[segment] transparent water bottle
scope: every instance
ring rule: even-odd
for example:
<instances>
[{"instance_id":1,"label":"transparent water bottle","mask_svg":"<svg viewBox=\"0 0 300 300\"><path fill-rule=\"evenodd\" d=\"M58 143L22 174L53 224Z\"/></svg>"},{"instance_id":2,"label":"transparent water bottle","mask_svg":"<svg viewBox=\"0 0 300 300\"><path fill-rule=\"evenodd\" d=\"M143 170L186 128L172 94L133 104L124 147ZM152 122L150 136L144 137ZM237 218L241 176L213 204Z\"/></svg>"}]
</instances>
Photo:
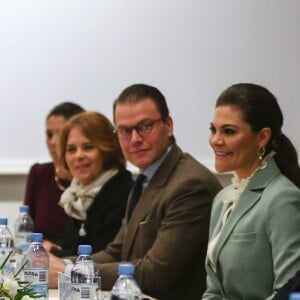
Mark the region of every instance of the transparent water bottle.
<instances>
[{"instance_id":1,"label":"transparent water bottle","mask_svg":"<svg viewBox=\"0 0 300 300\"><path fill-rule=\"evenodd\" d=\"M89 299L96 300L100 300L101 297L100 292L101 289L100 284L100 280L99 271L96 265L93 261L91 257L92 249L91 245L78 245L78 256L73 267L71 271L71 300L84 300Z\"/></svg>"},{"instance_id":2,"label":"transparent water bottle","mask_svg":"<svg viewBox=\"0 0 300 300\"><path fill-rule=\"evenodd\" d=\"M289 294L289 300L300 300L300 292L293 292Z\"/></svg>"},{"instance_id":3,"label":"transparent water bottle","mask_svg":"<svg viewBox=\"0 0 300 300\"><path fill-rule=\"evenodd\" d=\"M127 263L121 263L123 264L119 264L118 269L119 278L118 278L113 287L111 293L111 300L142 300L142 292L134 278L135 267L133 264Z\"/></svg>"},{"instance_id":4,"label":"transparent water bottle","mask_svg":"<svg viewBox=\"0 0 300 300\"><path fill-rule=\"evenodd\" d=\"M36 299L48 299L48 284L49 256L42 244L43 238L42 233L32 233L31 238L31 243L26 253L25 258L27 260L27 264L25 265L24 274L24 280L31 283L30 287L37 293L41 296Z\"/></svg>"},{"instance_id":5,"label":"transparent water bottle","mask_svg":"<svg viewBox=\"0 0 300 300\"><path fill-rule=\"evenodd\" d=\"M13 250L13 237L8 227L7 228L8 219L6 218L0 218L0 265L2 264L10 252L11 251ZM10 263L8 262L5 266L4 270L2 271L6 272L10 272Z\"/></svg>"},{"instance_id":6,"label":"transparent water bottle","mask_svg":"<svg viewBox=\"0 0 300 300\"><path fill-rule=\"evenodd\" d=\"M22 205L19 209L20 212L18 217L14 225L14 245L16 253L23 255L31 243L31 235L33 231L33 223L32 219L28 213L29 209L30 208L26 205Z\"/></svg>"}]
</instances>

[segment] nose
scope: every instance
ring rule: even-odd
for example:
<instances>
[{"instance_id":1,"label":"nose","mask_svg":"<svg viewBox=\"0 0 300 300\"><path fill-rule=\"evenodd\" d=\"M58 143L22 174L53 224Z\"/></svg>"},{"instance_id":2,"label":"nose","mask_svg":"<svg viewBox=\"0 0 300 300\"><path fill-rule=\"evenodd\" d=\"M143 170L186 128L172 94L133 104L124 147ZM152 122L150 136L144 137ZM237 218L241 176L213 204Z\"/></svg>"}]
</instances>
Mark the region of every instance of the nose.
<instances>
[{"instance_id":1,"label":"nose","mask_svg":"<svg viewBox=\"0 0 300 300\"><path fill-rule=\"evenodd\" d=\"M142 140L142 137L135 128L132 129L131 140L133 142L138 142Z\"/></svg>"},{"instance_id":2,"label":"nose","mask_svg":"<svg viewBox=\"0 0 300 300\"><path fill-rule=\"evenodd\" d=\"M56 146L57 136L58 135L53 134L51 138L50 139L50 145L52 146Z\"/></svg>"},{"instance_id":3,"label":"nose","mask_svg":"<svg viewBox=\"0 0 300 300\"><path fill-rule=\"evenodd\" d=\"M84 157L84 151L82 149L78 148L75 154L76 154L76 157L79 158L79 159Z\"/></svg>"},{"instance_id":4,"label":"nose","mask_svg":"<svg viewBox=\"0 0 300 300\"><path fill-rule=\"evenodd\" d=\"M217 133L213 134L211 134L210 139L210 143L212 146L215 145L222 145L224 142L221 136Z\"/></svg>"}]
</instances>

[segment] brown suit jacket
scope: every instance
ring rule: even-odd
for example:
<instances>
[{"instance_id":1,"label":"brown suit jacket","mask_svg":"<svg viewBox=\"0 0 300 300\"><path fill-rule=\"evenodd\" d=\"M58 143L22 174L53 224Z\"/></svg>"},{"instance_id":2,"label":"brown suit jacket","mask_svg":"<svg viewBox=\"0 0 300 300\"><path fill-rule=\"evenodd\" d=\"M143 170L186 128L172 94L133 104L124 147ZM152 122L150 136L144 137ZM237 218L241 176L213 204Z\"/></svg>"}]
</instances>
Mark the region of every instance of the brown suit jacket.
<instances>
[{"instance_id":1,"label":"brown suit jacket","mask_svg":"<svg viewBox=\"0 0 300 300\"><path fill-rule=\"evenodd\" d=\"M184 154L178 146L174 144L169 154L154 175L143 193L132 214L130 221L125 216L120 230L113 242L110 243L106 249L93 255L93 258L99 265L103 290L110 290L117 278L117 268L119 262L133 262L136 267L135 277L144 293L160 299L180 299L191 300L200 299L205 289L205 281L206 275L204 265L206 253L210 212L212 200L216 194L222 187L213 174L188 154Z\"/></svg>"}]
</instances>

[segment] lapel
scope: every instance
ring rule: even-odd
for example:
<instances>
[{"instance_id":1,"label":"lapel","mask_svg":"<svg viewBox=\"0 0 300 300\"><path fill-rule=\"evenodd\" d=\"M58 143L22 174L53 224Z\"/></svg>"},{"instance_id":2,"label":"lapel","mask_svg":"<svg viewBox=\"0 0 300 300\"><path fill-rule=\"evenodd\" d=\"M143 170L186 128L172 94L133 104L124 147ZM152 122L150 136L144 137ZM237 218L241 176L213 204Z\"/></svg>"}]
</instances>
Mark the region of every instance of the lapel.
<instances>
[{"instance_id":1,"label":"lapel","mask_svg":"<svg viewBox=\"0 0 300 300\"><path fill-rule=\"evenodd\" d=\"M280 172L274 160L275 159L269 159L266 167L257 171L251 179L248 185L242 194L239 201L234 209L231 214L231 215L223 229L222 233L216 246L216 261L218 261L219 254L229 237L235 227L238 223L241 218L260 200L263 192L265 188L273 178L279 174ZM221 210L223 214L227 206ZM216 227L220 226L220 220L219 220ZM218 217L221 219L222 214ZM216 231L215 229L214 235Z\"/></svg>"},{"instance_id":2,"label":"lapel","mask_svg":"<svg viewBox=\"0 0 300 300\"><path fill-rule=\"evenodd\" d=\"M128 259L135 237L141 223L145 221L150 210L153 202L161 192L164 188L168 181L168 179L174 168L175 168L178 161L182 155L181 149L175 144L174 144L171 149L165 160L157 170L154 174L148 185L145 189L135 208L129 221L126 217L125 226L126 226L125 233L125 238L123 242L123 254L125 259Z\"/></svg>"}]
</instances>

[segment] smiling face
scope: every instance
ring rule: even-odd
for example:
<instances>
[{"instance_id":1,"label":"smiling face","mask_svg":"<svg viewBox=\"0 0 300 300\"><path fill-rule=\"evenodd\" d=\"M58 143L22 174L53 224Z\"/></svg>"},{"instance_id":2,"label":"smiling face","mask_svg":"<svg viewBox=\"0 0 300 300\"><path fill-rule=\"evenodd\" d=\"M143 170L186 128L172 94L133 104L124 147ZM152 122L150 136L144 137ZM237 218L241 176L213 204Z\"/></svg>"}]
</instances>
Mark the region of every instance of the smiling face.
<instances>
[{"instance_id":1,"label":"smiling face","mask_svg":"<svg viewBox=\"0 0 300 300\"><path fill-rule=\"evenodd\" d=\"M101 151L93 144L91 140L87 138L80 128L75 127L70 130L67 140L65 155L65 160L70 172L74 178L76 178L81 184L86 185L92 182L99 176L102 171L102 158Z\"/></svg>"},{"instance_id":2,"label":"smiling face","mask_svg":"<svg viewBox=\"0 0 300 300\"><path fill-rule=\"evenodd\" d=\"M215 153L215 167L218 172L222 172L235 171L239 178L248 178L260 164L258 157L258 150L266 144L270 137L270 128L263 128L257 133L252 131L251 125L244 121L242 112L238 107L229 105L223 105L216 108L214 117L211 123L211 133L209 141Z\"/></svg>"},{"instance_id":3,"label":"smiling face","mask_svg":"<svg viewBox=\"0 0 300 300\"><path fill-rule=\"evenodd\" d=\"M161 120L161 116L157 108L152 100L148 98L144 98L137 102L133 103L118 103L115 110L115 116L114 116L116 128L126 128L130 130L130 128L143 124L143 122L154 121L152 131L142 136L136 129L132 129L131 136L125 137L118 132L119 141L123 152L127 160L136 166L142 171L146 169L163 155L167 149L170 143L170 139L173 135L173 123L171 118L169 116L165 121Z\"/></svg>"}]
</instances>

